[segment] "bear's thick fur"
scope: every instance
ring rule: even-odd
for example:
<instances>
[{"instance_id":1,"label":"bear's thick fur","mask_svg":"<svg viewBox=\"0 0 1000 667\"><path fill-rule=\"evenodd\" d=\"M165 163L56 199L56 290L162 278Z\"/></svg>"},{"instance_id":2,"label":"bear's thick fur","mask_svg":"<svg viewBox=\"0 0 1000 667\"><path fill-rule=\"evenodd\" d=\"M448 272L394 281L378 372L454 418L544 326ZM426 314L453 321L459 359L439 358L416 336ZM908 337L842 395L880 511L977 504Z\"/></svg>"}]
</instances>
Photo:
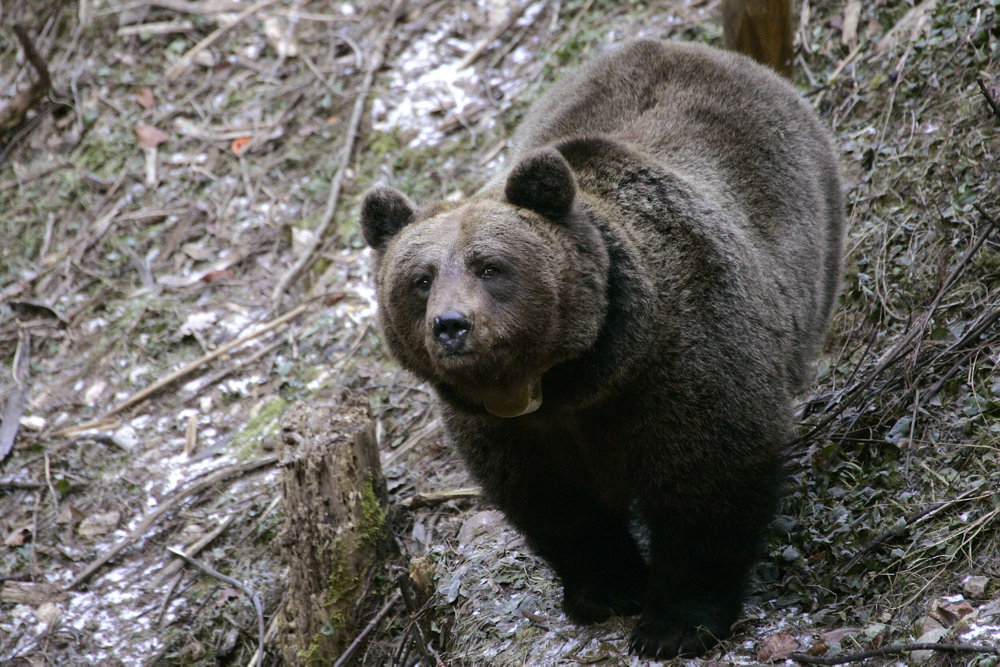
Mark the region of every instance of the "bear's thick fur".
<instances>
[{"instance_id":1,"label":"bear's thick fur","mask_svg":"<svg viewBox=\"0 0 1000 667\"><path fill-rule=\"evenodd\" d=\"M632 649L649 657L699 653L727 635L740 610L744 586L780 493L783 446L790 440L792 395L806 385L839 288L844 224L838 167L826 132L811 109L785 81L742 56L693 45L640 40L598 58L553 86L532 108L516 134L510 168L465 202L417 206L391 187L375 187L365 198L360 216L366 240L376 250L380 326L398 362L436 387L448 434L486 491L562 578L566 614L582 623L642 612L631 638ZM641 553L628 524L636 512L649 528L648 558Z\"/></svg>"}]
</instances>

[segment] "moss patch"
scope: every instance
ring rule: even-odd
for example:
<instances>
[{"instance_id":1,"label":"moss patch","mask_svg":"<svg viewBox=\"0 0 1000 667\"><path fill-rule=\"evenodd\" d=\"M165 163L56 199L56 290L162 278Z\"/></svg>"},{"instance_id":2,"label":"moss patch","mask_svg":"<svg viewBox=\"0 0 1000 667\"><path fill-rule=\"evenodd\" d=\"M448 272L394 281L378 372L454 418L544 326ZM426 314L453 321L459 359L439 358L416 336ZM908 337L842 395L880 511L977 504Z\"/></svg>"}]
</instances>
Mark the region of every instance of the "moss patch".
<instances>
[{"instance_id":1,"label":"moss patch","mask_svg":"<svg viewBox=\"0 0 1000 667\"><path fill-rule=\"evenodd\" d=\"M232 444L237 456L241 458L246 458L254 454L265 440L278 438L280 431L280 419L287 408L288 402L279 396L266 401L247 423L242 430L233 437Z\"/></svg>"}]
</instances>

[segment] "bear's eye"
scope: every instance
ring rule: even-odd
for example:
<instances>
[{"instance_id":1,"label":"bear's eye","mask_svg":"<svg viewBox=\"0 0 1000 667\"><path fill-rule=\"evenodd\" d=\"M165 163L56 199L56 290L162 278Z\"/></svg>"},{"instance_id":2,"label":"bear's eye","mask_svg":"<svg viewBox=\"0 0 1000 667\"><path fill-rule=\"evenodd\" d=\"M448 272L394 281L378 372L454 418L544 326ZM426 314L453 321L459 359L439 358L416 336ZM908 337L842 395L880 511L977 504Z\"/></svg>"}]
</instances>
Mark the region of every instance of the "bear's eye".
<instances>
[{"instance_id":1,"label":"bear's eye","mask_svg":"<svg viewBox=\"0 0 1000 667\"><path fill-rule=\"evenodd\" d=\"M432 281L430 276L426 275L422 275L413 280L413 287L419 291L425 291L429 290Z\"/></svg>"},{"instance_id":2,"label":"bear's eye","mask_svg":"<svg viewBox=\"0 0 1000 667\"><path fill-rule=\"evenodd\" d=\"M496 277L499 273L499 269L493 266L486 266L480 270L480 277L484 279L490 279Z\"/></svg>"}]
</instances>

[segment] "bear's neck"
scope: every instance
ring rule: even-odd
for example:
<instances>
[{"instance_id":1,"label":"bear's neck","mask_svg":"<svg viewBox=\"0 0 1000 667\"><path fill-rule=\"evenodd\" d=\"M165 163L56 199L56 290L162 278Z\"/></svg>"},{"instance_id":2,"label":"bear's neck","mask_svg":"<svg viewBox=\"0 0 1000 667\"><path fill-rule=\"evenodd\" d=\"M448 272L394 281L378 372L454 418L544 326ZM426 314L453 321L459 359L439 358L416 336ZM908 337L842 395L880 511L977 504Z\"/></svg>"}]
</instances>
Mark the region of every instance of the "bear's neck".
<instances>
[{"instance_id":1,"label":"bear's neck","mask_svg":"<svg viewBox=\"0 0 1000 667\"><path fill-rule=\"evenodd\" d=\"M608 222L595 207L588 206L588 213L599 230L610 259L607 280L607 309L603 325L593 346L581 354L552 366L542 377L542 387L547 405L572 409L594 404L615 391L617 387L634 377L638 360L633 351L648 349L649 341L655 334L649 327L648 310L658 308L656 291L650 279L642 273L639 251L619 227Z\"/></svg>"}]
</instances>

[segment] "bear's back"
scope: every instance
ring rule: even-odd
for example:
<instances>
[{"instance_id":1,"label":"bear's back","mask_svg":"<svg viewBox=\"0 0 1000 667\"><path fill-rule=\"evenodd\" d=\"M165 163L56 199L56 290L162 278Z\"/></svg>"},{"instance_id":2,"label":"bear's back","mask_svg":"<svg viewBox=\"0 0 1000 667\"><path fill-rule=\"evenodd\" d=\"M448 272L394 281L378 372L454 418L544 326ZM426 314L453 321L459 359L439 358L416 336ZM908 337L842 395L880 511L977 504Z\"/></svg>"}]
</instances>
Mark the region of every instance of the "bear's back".
<instances>
[{"instance_id":1,"label":"bear's back","mask_svg":"<svg viewBox=\"0 0 1000 667\"><path fill-rule=\"evenodd\" d=\"M714 204L729 212L726 219L751 237L760 262L773 272L774 289L787 299L788 318L796 332L790 363L793 387L799 390L808 378L807 366L821 342L839 287L844 220L838 167L826 130L811 108L785 80L744 56L693 44L637 40L595 59L553 85L532 107L515 135L512 162L536 148L574 137L602 136L625 145L675 175L697 185Z\"/></svg>"}]
</instances>

